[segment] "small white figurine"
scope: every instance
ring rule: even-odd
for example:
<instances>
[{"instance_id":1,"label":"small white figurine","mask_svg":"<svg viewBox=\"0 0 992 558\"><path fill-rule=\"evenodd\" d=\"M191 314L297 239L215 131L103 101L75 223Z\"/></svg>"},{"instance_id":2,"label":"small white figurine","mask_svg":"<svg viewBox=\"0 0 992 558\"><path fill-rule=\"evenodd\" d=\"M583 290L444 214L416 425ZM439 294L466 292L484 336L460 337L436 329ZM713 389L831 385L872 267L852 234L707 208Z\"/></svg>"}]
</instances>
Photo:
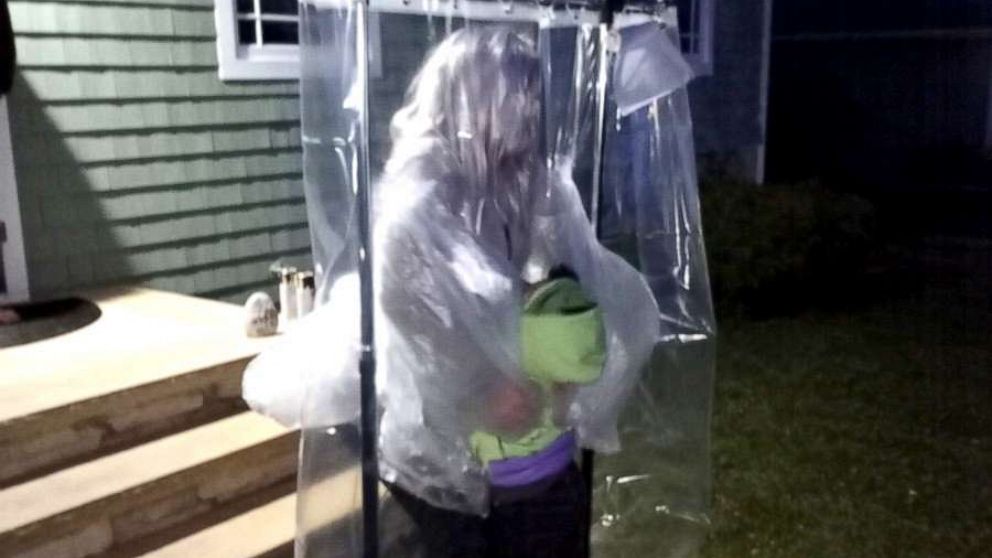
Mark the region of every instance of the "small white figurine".
<instances>
[{"instance_id":1,"label":"small white figurine","mask_svg":"<svg viewBox=\"0 0 992 558\"><path fill-rule=\"evenodd\" d=\"M248 337L261 337L275 335L278 329L279 321L279 315L275 305L270 296L263 292L256 292L249 297L245 305L245 330Z\"/></svg>"}]
</instances>

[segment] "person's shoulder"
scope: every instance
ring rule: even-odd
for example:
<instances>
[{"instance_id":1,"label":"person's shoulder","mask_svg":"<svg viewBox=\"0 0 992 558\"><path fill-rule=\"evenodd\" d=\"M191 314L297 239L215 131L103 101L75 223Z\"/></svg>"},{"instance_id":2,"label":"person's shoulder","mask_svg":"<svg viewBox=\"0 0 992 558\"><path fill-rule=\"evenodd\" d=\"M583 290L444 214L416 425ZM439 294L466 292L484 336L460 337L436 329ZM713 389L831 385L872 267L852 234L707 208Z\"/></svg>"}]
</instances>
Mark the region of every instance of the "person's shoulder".
<instances>
[{"instance_id":1,"label":"person's shoulder","mask_svg":"<svg viewBox=\"0 0 992 558\"><path fill-rule=\"evenodd\" d=\"M376 227L402 228L429 218L438 212L438 202L436 193L438 188L437 181L429 180L421 180L399 177L394 177L385 180L379 184L376 194L375 205Z\"/></svg>"},{"instance_id":2,"label":"person's shoulder","mask_svg":"<svg viewBox=\"0 0 992 558\"><path fill-rule=\"evenodd\" d=\"M450 215L446 216L444 205L438 195L439 186L438 181L402 179L393 178L380 184L375 204L374 236L379 257L393 258L404 261L423 257L426 245L438 241L437 234L440 229L447 229L450 222Z\"/></svg>"}]
</instances>

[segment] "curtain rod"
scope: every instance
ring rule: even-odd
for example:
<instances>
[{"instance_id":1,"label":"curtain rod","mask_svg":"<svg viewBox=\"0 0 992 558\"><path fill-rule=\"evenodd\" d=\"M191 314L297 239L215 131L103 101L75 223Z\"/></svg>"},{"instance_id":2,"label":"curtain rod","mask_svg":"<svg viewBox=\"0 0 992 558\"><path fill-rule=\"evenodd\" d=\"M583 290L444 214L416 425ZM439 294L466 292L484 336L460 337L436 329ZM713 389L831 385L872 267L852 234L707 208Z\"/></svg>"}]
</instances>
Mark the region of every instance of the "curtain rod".
<instances>
[{"instance_id":1,"label":"curtain rod","mask_svg":"<svg viewBox=\"0 0 992 558\"><path fill-rule=\"evenodd\" d=\"M366 0L370 11L376 13L423 15L492 21L521 22L535 22L547 27L563 27L600 24L602 16L602 6L596 2L586 4L555 2L550 4L529 0ZM640 4L629 6L615 13L613 24L618 28L652 21L660 21L667 25L676 25L676 16L674 8L663 3L653 4L648 5ZM301 3L329 9L346 9L359 0L301 0Z\"/></svg>"}]
</instances>

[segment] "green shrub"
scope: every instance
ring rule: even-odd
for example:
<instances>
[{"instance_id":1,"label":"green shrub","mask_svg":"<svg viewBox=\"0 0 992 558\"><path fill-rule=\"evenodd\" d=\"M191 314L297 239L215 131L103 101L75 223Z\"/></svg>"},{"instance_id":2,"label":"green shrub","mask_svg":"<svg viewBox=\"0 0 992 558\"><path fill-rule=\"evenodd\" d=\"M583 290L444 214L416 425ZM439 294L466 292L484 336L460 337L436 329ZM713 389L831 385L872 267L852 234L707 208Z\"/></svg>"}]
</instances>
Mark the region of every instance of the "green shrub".
<instances>
[{"instance_id":1,"label":"green shrub","mask_svg":"<svg viewBox=\"0 0 992 558\"><path fill-rule=\"evenodd\" d=\"M755 186L721 179L701 185L701 200L712 284L716 301L722 310L740 309L765 314L828 299L864 272L867 256L871 248L874 210L867 201L857 196L830 190L817 183Z\"/></svg>"}]
</instances>

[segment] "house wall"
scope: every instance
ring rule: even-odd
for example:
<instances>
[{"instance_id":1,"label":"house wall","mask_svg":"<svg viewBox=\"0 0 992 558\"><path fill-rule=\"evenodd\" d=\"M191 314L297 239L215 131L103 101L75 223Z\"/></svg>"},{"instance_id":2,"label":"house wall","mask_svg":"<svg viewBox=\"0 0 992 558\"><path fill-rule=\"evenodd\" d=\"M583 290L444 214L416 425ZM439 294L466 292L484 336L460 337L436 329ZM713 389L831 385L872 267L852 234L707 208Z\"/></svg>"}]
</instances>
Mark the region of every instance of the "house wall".
<instances>
[{"instance_id":1,"label":"house wall","mask_svg":"<svg viewBox=\"0 0 992 558\"><path fill-rule=\"evenodd\" d=\"M896 7L848 0L811 0L801 3L778 2L774 26L770 125L769 168L774 179L795 180L818 176L859 188L941 187L986 182L989 170L980 152L988 150L992 114L992 4L986 0L962 0L955 2L908 0Z\"/></svg>"},{"instance_id":2,"label":"house wall","mask_svg":"<svg viewBox=\"0 0 992 558\"><path fill-rule=\"evenodd\" d=\"M862 0L804 0L800 2L781 2L776 5L775 32L778 37L844 32L849 33L868 33L882 31L899 31L929 29L966 29L992 25L992 5L986 0L901 0L897 2L866 2Z\"/></svg>"},{"instance_id":3,"label":"house wall","mask_svg":"<svg viewBox=\"0 0 992 558\"><path fill-rule=\"evenodd\" d=\"M20 71L9 99L12 139L33 299L118 282L140 285L243 302L246 293L272 284L266 268L277 258L304 260L310 255L301 179L298 88L297 82L224 83L218 79L212 0L10 1Z\"/></svg>"},{"instance_id":4,"label":"house wall","mask_svg":"<svg viewBox=\"0 0 992 558\"><path fill-rule=\"evenodd\" d=\"M15 183L8 119L7 101L5 97L0 96L0 304L22 301L29 297L28 289L19 205Z\"/></svg>"}]
</instances>

